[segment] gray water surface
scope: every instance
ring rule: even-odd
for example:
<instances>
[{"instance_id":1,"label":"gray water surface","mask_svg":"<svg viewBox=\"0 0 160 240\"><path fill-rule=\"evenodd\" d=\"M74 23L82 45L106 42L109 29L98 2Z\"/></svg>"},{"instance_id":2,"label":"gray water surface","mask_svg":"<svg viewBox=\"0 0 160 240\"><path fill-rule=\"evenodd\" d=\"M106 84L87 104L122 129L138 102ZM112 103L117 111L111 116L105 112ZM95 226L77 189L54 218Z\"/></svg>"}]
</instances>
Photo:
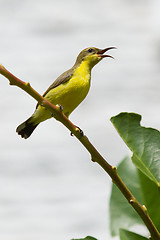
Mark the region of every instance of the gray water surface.
<instances>
[{"instance_id":1,"label":"gray water surface","mask_svg":"<svg viewBox=\"0 0 160 240\"><path fill-rule=\"evenodd\" d=\"M122 111L135 112L143 115L142 125L154 127L160 130L160 67L160 2L156 0L127 1L91 0L80 1L76 0L63 1L51 0L22 0L0 0L0 62L10 71L22 80L29 82L39 93L43 93L54 80L64 71L72 66L78 53L84 48L91 46L102 48L116 45L117 49L109 53L115 57L115 61L111 59L105 59L92 70L92 83L91 90L85 101L74 111L70 118L76 125L80 126L92 142L102 154L111 164L116 165L125 156L130 153L112 125L109 119ZM33 113L36 103L31 97L18 88L9 86L7 80L0 76L0 109L1 113L0 124L0 239L7 240L49 240L53 239L63 240L91 235L100 240L110 239L109 228L109 199L111 187L111 180L97 164L90 161L90 156L77 140L58 122L52 119L42 123L28 140L21 139L15 132L16 127ZM139 229L141 233L146 230Z\"/></svg>"}]
</instances>

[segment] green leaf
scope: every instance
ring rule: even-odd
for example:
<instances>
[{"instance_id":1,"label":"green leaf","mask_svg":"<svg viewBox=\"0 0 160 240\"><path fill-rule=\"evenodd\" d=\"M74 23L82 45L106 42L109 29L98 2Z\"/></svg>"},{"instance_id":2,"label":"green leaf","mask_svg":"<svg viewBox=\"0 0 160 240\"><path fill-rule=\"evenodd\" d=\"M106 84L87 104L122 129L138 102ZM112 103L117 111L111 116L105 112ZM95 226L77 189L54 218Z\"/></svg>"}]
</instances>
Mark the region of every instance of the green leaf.
<instances>
[{"instance_id":1,"label":"green leaf","mask_svg":"<svg viewBox=\"0 0 160 240\"><path fill-rule=\"evenodd\" d=\"M135 224L143 224L142 220L136 212L131 206L122 194L115 184L113 184L112 187L112 191L110 201L110 227L111 235L114 236L118 234L119 232L119 228L129 228L127 227L132 226ZM132 164L131 160L127 157L121 162L117 168L118 173L126 185L138 201L142 202L141 194L140 189L139 180L136 167Z\"/></svg>"},{"instance_id":2,"label":"green leaf","mask_svg":"<svg viewBox=\"0 0 160 240\"><path fill-rule=\"evenodd\" d=\"M160 231L160 190L155 183L148 178L140 171L138 171L139 179L140 179L141 191L142 195L143 203L146 207L149 215L151 218L157 229Z\"/></svg>"},{"instance_id":3,"label":"green leaf","mask_svg":"<svg viewBox=\"0 0 160 240\"><path fill-rule=\"evenodd\" d=\"M160 187L160 133L158 130L151 128L147 128L140 126L141 116L137 114L133 113L120 113L120 114L116 116L111 118L111 121L124 141L133 153L132 161L139 170L143 172L143 173Z\"/></svg>"},{"instance_id":4,"label":"green leaf","mask_svg":"<svg viewBox=\"0 0 160 240\"><path fill-rule=\"evenodd\" d=\"M120 240L148 240L148 238L142 236L133 232L128 231L124 229L120 229Z\"/></svg>"},{"instance_id":5,"label":"green leaf","mask_svg":"<svg viewBox=\"0 0 160 240\"><path fill-rule=\"evenodd\" d=\"M82 239L83 238L79 239L71 239L74 240L97 240L97 239L90 236L88 236L86 237Z\"/></svg>"},{"instance_id":6,"label":"green leaf","mask_svg":"<svg viewBox=\"0 0 160 240\"><path fill-rule=\"evenodd\" d=\"M129 158L125 158L119 165L117 169L118 172L124 182L129 189L141 204L146 206L148 213L156 227L160 232L160 193L159 189L156 184L147 177L132 164ZM110 230L112 235L114 236L118 234L119 228L127 228L135 224L143 223L142 222L138 215L131 207L116 186L117 185L112 185L112 192L110 200Z\"/></svg>"}]
</instances>

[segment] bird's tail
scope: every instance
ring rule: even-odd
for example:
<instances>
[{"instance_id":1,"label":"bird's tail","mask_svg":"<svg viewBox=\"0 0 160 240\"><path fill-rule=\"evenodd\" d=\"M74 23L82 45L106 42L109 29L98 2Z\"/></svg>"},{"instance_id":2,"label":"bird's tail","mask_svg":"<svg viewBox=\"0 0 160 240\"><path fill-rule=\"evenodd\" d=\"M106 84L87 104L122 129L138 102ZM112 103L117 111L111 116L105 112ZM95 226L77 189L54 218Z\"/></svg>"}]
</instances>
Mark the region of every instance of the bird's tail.
<instances>
[{"instance_id":1,"label":"bird's tail","mask_svg":"<svg viewBox=\"0 0 160 240\"><path fill-rule=\"evenodd\" d=\"M40 123L33 125L35 124L31 121L32 119L32 117L31 117L17 127L16 131L20 136L21 134L21 137L26 139L31 135L34 130L38 125Z\"/></svg>"}]
</instances>

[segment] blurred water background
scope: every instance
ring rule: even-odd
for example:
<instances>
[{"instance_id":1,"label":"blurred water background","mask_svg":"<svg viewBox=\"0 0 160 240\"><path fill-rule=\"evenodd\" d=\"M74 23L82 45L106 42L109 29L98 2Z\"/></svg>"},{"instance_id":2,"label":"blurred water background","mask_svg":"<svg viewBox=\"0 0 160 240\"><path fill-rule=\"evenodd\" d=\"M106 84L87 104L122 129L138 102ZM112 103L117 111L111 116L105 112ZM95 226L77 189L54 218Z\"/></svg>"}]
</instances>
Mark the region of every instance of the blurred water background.
<instances>
[{"instance_id":1,"label":"blurred water background","mask_svg":"<svg viewBox=\"0 0 160 240\"><path fill-rule=\"evenodd\" d=\"M90 92L86 100L72 114L70 118L74 123L82 128L92 142L102 154L111 164L116 165L129 151L116 132L109 119L122 111L136 112L143 115L142 125L154 127L160 129L160 19L160 0L154 0L84 0L71 0L67 1L57 0L0 0L0 62L10 71L24 81L29 81L38 92L43 93L52 82L64 71L72 66L78 53L83 49L89 46L103 48L115 45L118 49L109 52L117 60L105 59L92 70L92 84ZM34 110L36 103L31 97L18 88L9 86L7 80L0 76L0 202L0 239L7 240L35 240L50 239L63 240L91 235L101 240L110 239L108 215L111 180L97 164L90 161L90 156L77 140L58 122L52 119L47 121L39 126L28 140L21 139L15 132L16 127L30 116Z\"/></svg>"}]
</instances>

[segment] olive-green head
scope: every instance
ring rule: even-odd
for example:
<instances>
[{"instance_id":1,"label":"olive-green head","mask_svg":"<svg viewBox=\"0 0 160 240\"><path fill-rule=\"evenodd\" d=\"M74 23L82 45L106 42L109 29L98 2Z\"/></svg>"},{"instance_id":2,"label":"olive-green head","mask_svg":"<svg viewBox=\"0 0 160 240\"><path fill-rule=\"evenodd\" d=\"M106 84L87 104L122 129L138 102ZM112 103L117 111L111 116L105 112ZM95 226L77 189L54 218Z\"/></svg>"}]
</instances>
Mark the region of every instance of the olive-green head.
<instances>
[{"instance_id":1,"label":"olive-green head","mask_svg":"<svg viewBox=\"0 0 160 240\"><path fill-rule=\"evenodd\" d=\"M100 49L93 47L89 47L85 49L80 52L76 60L75 66L76 65L78 65L85 61L88 65L90 68L91 69L100 61L104 58L107 57L113 58L112 56L104 54L104 53L108 51L108 50L115 49L115 47L109 47L104 49Z\"/></svg>"}]
</instances>

